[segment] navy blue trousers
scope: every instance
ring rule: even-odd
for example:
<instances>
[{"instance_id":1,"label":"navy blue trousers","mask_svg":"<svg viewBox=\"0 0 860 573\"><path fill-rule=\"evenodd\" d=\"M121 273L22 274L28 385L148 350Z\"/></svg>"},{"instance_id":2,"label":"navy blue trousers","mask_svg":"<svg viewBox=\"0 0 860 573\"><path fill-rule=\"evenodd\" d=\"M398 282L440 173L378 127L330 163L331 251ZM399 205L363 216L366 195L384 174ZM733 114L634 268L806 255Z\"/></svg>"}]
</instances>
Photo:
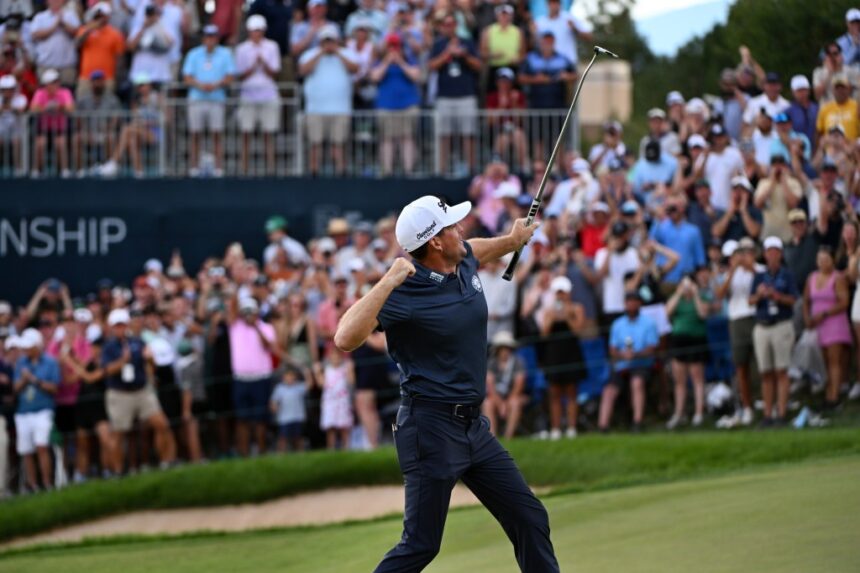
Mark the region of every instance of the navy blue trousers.
<instances>
[{"instance_id":1,"label":"navy blue trousers","mask_svg":"<svg viewBox=\"0 0 860 573\"><path fill-rule=\"evenodd\" d=\"M422 571L439 552L452 489L458 480L462 480L498 521L513 544L515 557L523 573L551 573L560 571L550 539L549 521L546 510L529 488L510 455L490 432L488 419L482 417L472 420L458 418L448 413L403 404L398 412L394 435L398 458L405 483L405 507L403 533L400 542L388 552L376 569L376 573L410 573Z\"/></svg>"}]
</instances>

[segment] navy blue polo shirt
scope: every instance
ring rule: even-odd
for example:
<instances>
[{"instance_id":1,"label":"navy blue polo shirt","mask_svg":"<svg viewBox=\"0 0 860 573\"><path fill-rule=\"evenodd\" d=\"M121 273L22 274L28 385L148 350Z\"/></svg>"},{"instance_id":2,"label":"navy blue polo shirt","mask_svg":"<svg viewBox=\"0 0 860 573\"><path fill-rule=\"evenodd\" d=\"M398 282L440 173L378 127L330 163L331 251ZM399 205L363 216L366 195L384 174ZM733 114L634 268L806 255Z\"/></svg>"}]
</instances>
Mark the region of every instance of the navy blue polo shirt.
<instances>
[{"instance_id":1,"label":"navy blue polo shirt","mask_svg":"<svg viewBox=\"0 0 860 573\"><path fill-rule=\"evenodd\" d=\"M752 286L753 295L761 283L773 287L777 292L798 297L799 293L795 280L792 274L785 266L781 266L775 274L768 270L755 275ZM761 298L756 305L756 321L765 324L772 324L793 319L793 306L777 303L767 298Z\"/></svg>"},{"instance_id":2,"label":"navy blue polo shirt","mask_svg":"<svg viewBox=\"0 0 860 573\"><path fill-rule=\"evenodd\" d=\"M477 74L468 65L465 58L458 57L443 65L438 71L438 78L437 97L444 98L459 98L477 95ZM450 40L446 38L439 38L434 44L431 50L430 59L436 58L444 52ZM473 57L478 57L477 50L472 42L460 39L460 46Z\"/></svg>"},{"instance_id":3,"label":"navy blue polo shirt","mask_svg":"<svg viewBox=\"0 0 860 573\"><path fill-rule=\"evenodd\" d=\"M145 359L143 355L145 344L140 338L129 336L126 340L130 351L134 375L133 379L123 380L122 372L105 378L105 384L108 389L124 391L134 391L143 388L146 384ZM123 350L122 342L118 338L112 337L105 341L102 351L102 367L116 361L122 356Z\"/></svg>"},{"instance_id":4,"label":"navy blue polo shirt","mask_svg":"<svg viewBox=\"0 0 860 573\"><path fill-rule=\"evenodd\" d=\"M414 260L416 273L393 291L378 314L379 329L386 333L389 353L398 366L401 376L401 394L411 396L420 396L430 400L451 403L479 403L484 399L487 364L487 305L480 279L477 274L478 264L470 245L466 242L467 257L458 265L456 273L445 275L432 271Z\"/></svg>"},{"instance_id":5,"label":"navy blue polo shirt","mask_svg":"<svg viewBox=\"0 0 860 573\"><path fill-rule=\"evenodd\" d=\"M550 58L546 58L539 52L529 52L522 66L521 73L528 75L536 75L542 72L554 80L548 84L536 84L528 86L529 107L537 109L562 109L568 107L565 99L566 89L566 83L557 79L560 73L574 71L574 66L566 57L556 51Z\"/></svg>"}]
</instances>

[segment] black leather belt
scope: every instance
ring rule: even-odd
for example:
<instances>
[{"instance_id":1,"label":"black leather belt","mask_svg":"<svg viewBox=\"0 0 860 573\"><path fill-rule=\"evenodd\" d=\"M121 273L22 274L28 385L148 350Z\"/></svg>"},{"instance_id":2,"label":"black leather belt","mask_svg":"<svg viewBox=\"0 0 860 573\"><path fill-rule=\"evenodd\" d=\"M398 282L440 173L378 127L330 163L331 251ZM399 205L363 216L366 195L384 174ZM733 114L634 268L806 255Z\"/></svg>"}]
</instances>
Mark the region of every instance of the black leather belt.
<instances>
[{"instance_id":1,"label":"black leather belt","mask_svg":"<svg viewBox=\"0 0 860 573\"><path fill-rule=\"evenodd\" d=\"M423 399L416 397L403 397L402 402L404 406L420 409L426 409L443 412L462 419L477 419L481 414L481 409L480 405L470 404L454 404Z\"/></svg>"}]
</instances>

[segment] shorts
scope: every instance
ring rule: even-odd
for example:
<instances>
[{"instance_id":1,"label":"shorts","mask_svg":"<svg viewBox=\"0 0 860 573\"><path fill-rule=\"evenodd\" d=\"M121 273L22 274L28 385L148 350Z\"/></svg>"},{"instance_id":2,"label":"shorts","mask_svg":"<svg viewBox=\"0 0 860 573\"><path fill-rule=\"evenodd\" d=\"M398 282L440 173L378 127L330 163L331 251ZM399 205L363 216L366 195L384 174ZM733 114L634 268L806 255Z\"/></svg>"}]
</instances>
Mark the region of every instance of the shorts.
<instances>
[{"instance_id":1,"label":"shorts","mask_svg":"<svg viewBox=\"0 0 860 573\"><path fill-rule=\"evenodd\" d=\"M625 383L630 382L635 377L641 377L646 383L652 371L651 368L637 367L613 372L609 379L608 383L618 387Z\"/></svg>"},{"instance_id":2,"label":"shorts","mask_svg":"<svg viewBox=\"0 0 860 573\"><path fill-rule=\"evenodd\" d=\"M300 421L296 422L292 422L278 425L278 437L285 439L297 439L303 437L304 422Z\"/></svg>"},{"instance_id":3,"label":"shorts","mask_svg":"<svg viewBox=\"0 0 860 573\"><path fill-rule=\"evenodd\" d=\"M441 136L449 136L455 134L467 136L473 136L477 134L477 117L478 105L476 96L449 98L440 97L436 99L437 129L437 134Z\"/></svg>"},{"instance_id":4,"label":"shorts","mask_svg":"<svg viewBox=\"0 0 860 573\"><path fill-rule=\"evenodd\" d=\"M688 364L705 363L709 360L708 341L706 337L691 336L679 334L671 334L669 342L669 357L682 363Z\"/></svg>"},{"instance_id":5,"label":"shorts","mask_svg":"<svg viewBox=\"0 0 860 573\"><path fill-rule=\"evenodd\" d=\"M58 431L62 434L69 434L75 431L77 426L76 421L76 405L56 405L54 411L54 423Z\"/></svg>"},{"instance_id":6,"label":"shorts","mask_svg":"<svg viewBox=\"0 0 860 573\"><path fill-rule=\"evenodd\" d=\"M225 122L225 104L220 102L200 101L192 101L188 103L188 128L191 133L199 133L207 129L213 132L220 132L224 130Z\"/></svg>"},{"instance_id":7,"label":"shorts","mask_svg":"<svg viewBox=\"0 0 860 573\"><path fill-rule=\"evenodd\" d=\"M106 393L106 410L112 427L115 431L126 432L131 430L135 420L143 421L163 412L155 392L150 387L134 391L123 391L108 389Z\"/></svg>"},{"instance_id":8,"label":"shorts","mask_svg":"<svg viewBox=\"0 0 860 573\"><path fill-rule=\"evenodd\" d=\"M93 394L88 395L79 395L76 407L76 420L77 428L88 431L92 431L100 423L108 420L105 404L105 399L103 395Z\"/></svg>"},{"instance_id":9,"label":"shorts","mask_svg":"<svg viewBox=\"0 0 860 573\"><path fill-rule=\"evenodd\" d=\"M268 405L272 387L272 377L266 377L262 379L250 381L234 380L233 385L233 396L236 418L240 420L258 422L265 422L268 418Z\"/></svg>"},{"instance_id":10,"label":"shorts","mask_svg":"<svg viewBox=\"0 0 860 573\"><path fill-rule=\"evenodd\" d=\"M237 113L237 121L241 132L246 133L255 131L257 129L265 133L274 133L280 130L281 124L281 105L279 101L273 102L249 103L241 103L238 108Z\"/></svg>"},{"instance_id":11,"label":"shorts","mask_svg":"<svg viewBox=\"0 0 860 573\"><path fill-rule=\"evenodd\" d=\"M28 455L34 453L36 448L47 447L49 444L51 431L53 427L54 413L52 410L39 410L41 411L27 413L15 414L14 418L17 438L16 443L17 453L20 455Z\"/></svg>"},{"instance_id":12,"label":"shorts","mask_svg":"<svg viewBox=\"0 0 860 573\"><path fill-rule=\"evenodd\" d=\"M753 330L755 326L755 321L754 317L747 317L729 321L729 332L732 362L737 366L748 365L754 356L753 335Z\"/></svg>"},{"instance_id":13,"label":"shorts","mask_svg":"<svg viewBox=\"0 0 860 573\"><path fill-rule=\"evenodd\" d=\"M756 324L753 330L753 338L756 358L759 372L764 374L769 372L787 370L790 365L795 339L795 333L792 320L785 320L772 325Z\"/></svg>"},{"instance_id":14,"label":"shorts","mask_svg":"<svg viewBox=\"0 0 860 573\"><path fill-rule=\"evenodd\" d=\"M69 118L65 113L53 111L46 111L37 114L36 121L36 134L42 136L52 135L59 136L66 136L69 130Z\"/></svg>"},{"instance_id":15,"label":"shorts","mask_svg":"<svg viewBox=\"0 0 860 573\"><path fill-rule=\"evenodd\" d=\"M326 141L333 144L342 144L346 142L350 131L350 116L346 115L336 115L309 114L305 116L308 140L313 145L319 145Z\"/></svg>"},{"instance_id":16,"label":"shorts","mask_svg":"<svg viewBox=\"0 0 860 573\"><path fill-rule=\"evenodd\" d=\"M415 122L418 115L418 106L413 106L404 110L390 111L382 110L378 110L378 118L380 135L383 140L398 139L413 139L415 130Z\"/></svg>"},{"instance_id":17,"label":"shorts","mask_svg":"<svg viewBox=\"0 0 860 573\"><path fill-rule=\"evenodd\" d=\"M208 412L217 415L222 415L232 413L233 409L233 398L232 377L222 376L213 376L206 388L206 392L207 400L206 404Z\"/></svg>"}]
</instances>

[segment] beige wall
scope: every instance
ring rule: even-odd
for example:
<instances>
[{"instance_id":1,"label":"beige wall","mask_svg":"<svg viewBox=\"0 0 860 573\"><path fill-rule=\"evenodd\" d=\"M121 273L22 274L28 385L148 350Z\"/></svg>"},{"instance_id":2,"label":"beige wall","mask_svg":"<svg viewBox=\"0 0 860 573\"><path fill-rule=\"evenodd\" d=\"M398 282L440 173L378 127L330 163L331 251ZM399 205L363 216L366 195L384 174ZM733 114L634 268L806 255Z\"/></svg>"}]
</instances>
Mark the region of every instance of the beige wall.
<instances>
[{"instance_id":1,"label":"beige wall","mask_svg":"<svg viewBox=\"0 0 860 573\"><path fill-rule=\"evenodd\" d=\"M630 117L632 112L632 82L630 64L623 60L597 61L590 71L583 86L577 106L580 124L584 128L600 125L608 119L615 119L625 123Z\"/></svg>"}]
</instances>

